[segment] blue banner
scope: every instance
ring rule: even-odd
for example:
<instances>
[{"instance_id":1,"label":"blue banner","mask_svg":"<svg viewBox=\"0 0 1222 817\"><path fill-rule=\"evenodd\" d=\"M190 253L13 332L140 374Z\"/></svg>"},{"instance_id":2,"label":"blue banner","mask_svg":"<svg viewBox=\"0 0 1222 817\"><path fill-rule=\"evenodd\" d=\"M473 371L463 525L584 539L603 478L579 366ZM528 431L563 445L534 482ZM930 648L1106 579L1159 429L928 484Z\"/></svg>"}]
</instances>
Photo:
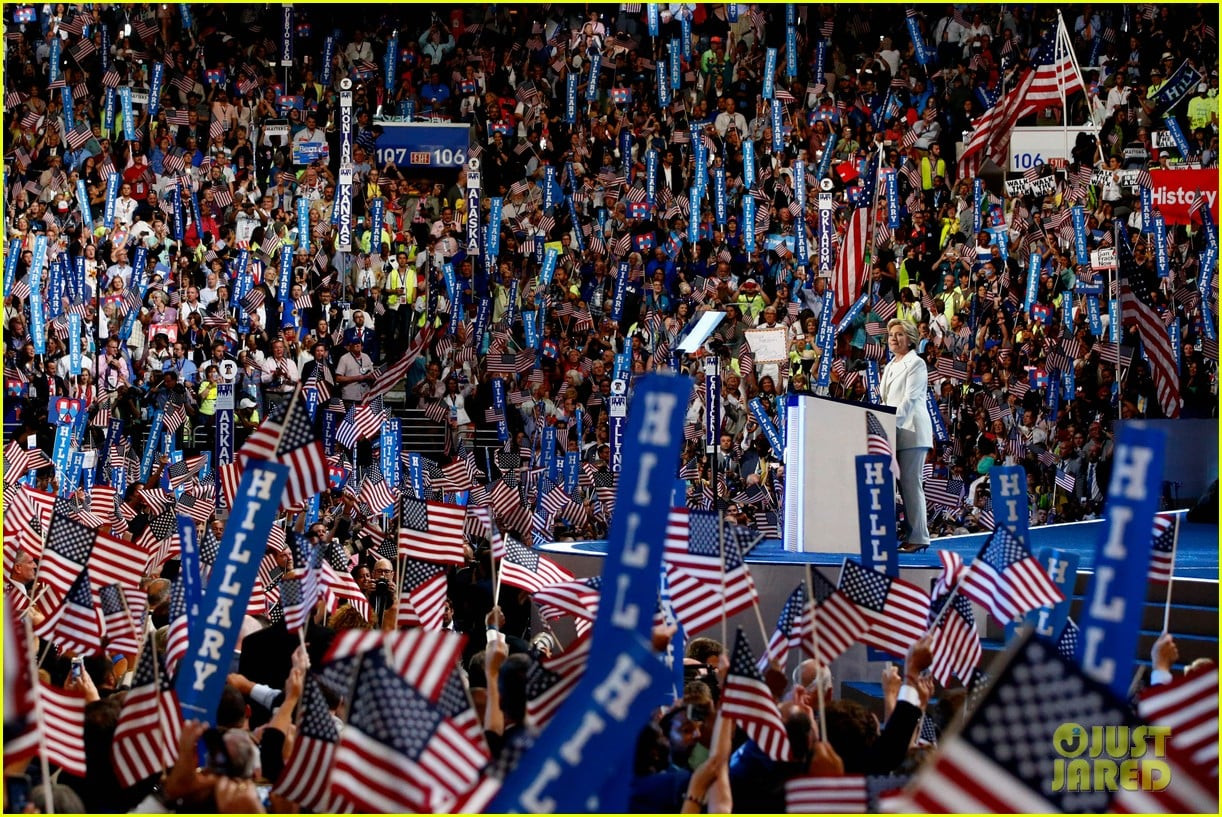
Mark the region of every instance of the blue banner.
<instances>
[{"instance_id":1,"label":"blue banner","mask_svg":"<svg viewBox=\"0 0 1222 817\"><path fill-rule=\"evenodd\" d=\"M538 349L539 344L539 340L535 318L537 313L534 310L522 311L521 318L523 326L525 344L527 348L534 349Z\"/></svg>"},{"instance_id":2,"label":"blue banner","mask_svg":"<svg viewBox=\"0 0 1222 817\"><path fill-rule=\"evenodd\" d=\"M1101 337L1103 333L1101 319L1099 299L1098 296L1090 295L1085 297L1087 311L1087 315L1091 334L1096 337Z\"/></svg>"},{"instance_id":3,"label":"blue banner","mask_svg":"<svg viewBox=\"0 0 1222 817\"><path fill-rule=\"evenodd\" d=\"M80 376L82 369L82 353L81 348L82 326L82 316L77 313L72 313L68 316L69 324L69 361L70 365L69 372L72 376Z\"/></svg>"},{"instance_id":4,"label":"blue banner","mask_svg":"<svg viewBox=\"0 0 1222 817\"><path fill-rule=\"evenodd\" d=\"M646 200L651 209L654 206L656 198L657 186L657 178L659 155L657 150L652 148L647 150L645 155L646 165Z\"/></svg>"},{"instance_id":5,"label":"blue banner","mask_svg":"<svg viewBox=\"0 0 1222 817\"><path fill-rule=\"evenodd\" d=\"M542 462L546 467L546 475L549 480L556 481L558 473L556 454L556 427L549 425L543 427L541 441L541 454Z\"/></svg>"},{"instance_id":6,"label":"blue banner","mask_svg":"<svg viewBox=\"0 0 1222 817\"><path fill-rule=\"evenodd\" d=\"M895 482L890 470L890 458L884 455L859 455L855 458L856 489L859 525L860 549L863 564L892 577L898 577L899 573L895 511Z\"/></svg>"},{"instance_id":7,"label":"blue banner","mask_svg":"<svg viewBox=\"0 0 1222 817\"><path fill-rule=\"evenodd\" d=\"M1169 257L1167 247L1167 233L1165 219L1161 212L1155 212L1152 219L1153 224L1152 239L1154 246L1156 266L1160 278L1166 278L1170 276Z\"/></svg>"},{"instance_id":8,"label":"blue banner","mask_svg":"<svg viewBox=\"0 0 1222 817\"><path fill-rule=\"evenodd\" d=\"M756 179L756 169L754 143L752 139L747 139L742 142L743 172L743 183L746 188L750 188L754 186Z\"/></svg>"},{"instance_id":9,"label":"blue banner","mask_svg":"<svg viewBox=\"0 0 1222 817\"><path fill-rule=\"evenodd\" d=\"M771 145L774 153L779 153L783 151L784 145L783 120L783 110L782 103L776 99L771 100L771 119L772 138Z\"/></svg>"},{"instance_id":10,"label":"blue banner","mask_svg":"<svg viewBox=\"0 0 1222 817\"><path fill-rule=\"evenodd\" d=\"M833 131L829 135L819 160L815 173L816 181L821 181L827 175L838 138L836 133Z\"/></svg>"},{"instance_id":11,"label":"blue banner","mask_svg":"<svg viewBox=\"0 0 1222 817\"><path fill-rule=\"evenodd\" d=\"M680 23L681 35L680 40L683 59L691 64L692 59L691 40L691 27L690 12L680 12Z\"/></svg>"},{"instance_id":12,"label":"blue banner","mask_svg":"<svg viewBox=\"0 0 1222 817\"><path fill-rule=\"evenodd\" d=\"M379 254L381 248L385 214L385 199L380 197L373 199L370 203L370 255Z\"/></svg>"},{"instance_id":13,"label":"blue banner","mask_svg":"<svg viewBox=\"0 0 1222 817\"><path fill-rule=\"evenodd\" d=\"M390 92L394 91L395 83L399 76L399 71L397 70L399 54L398 40L397 34L389 39L384 57L384 86L386 91Z\"/></svg>"},{"instance_id":14,"label":"blue banner","mask_svg":"<svg viewBox=\"0 0 1222 817\"><path fill-rule=\"evenodd\" d=\"M887 206L888 226L892 229L898 229L900 225L900 207L898 185L898 173L891 168L884 172Z\"/></svg>"},{"instance_id":15,"label":"blue banner","mask_svg":"<svg viewBox=\"0 0 1222 817\"><path fill-rule=\"evenodd\" d=\"M1172 115L1164 113L1163 122L1177 149L1183 159L1187 159L1193 152L1191 147L1183 132L1177 119Z\"/></svg>"},{"instance_id":16,"label":"blue banner","mask_svg":"<svg viewBox=\"0 0 1222 817\"><path fill-rule=\"evenodd\" d=\"M756 252L756 234L755 230L756 210L756 201L752 195L742 195L742 221L741 225L744 251L749 254Z\"/></svg>"},{"instance_id":17,"label":"blue banner","mask_svg":"<svg viewBox=\"0 0 1222 817\"><path fill-rule=\"evenodd\" d=\"M566 78L565 111L564 121L571 125L575 123L577 114L578 81L579 79L575 72L570 71Z\"/></svg>"},{"instance_id":18,"label":"blue banner","mask_svg":"<svg viewBox=\"0 0 1222 817\"><path fill-rule=\"evenodd\" d=\"M162 421L163 413L162 409L157 409L151 417L140 466L140 478L142 482L147 481L151 473L154 457L157 451L162 431Z\"/></svg>"},{"instance_id":19,"label":"blue banner","mask_svg":"<svg viewBox=\"0 0 1222 817\"><path fill-rule=\"evenodd\" d=\"M486 229L486 247L488 259L495 259L499 254L500 247L501 229L503 215L503 197L490 197L489 223Z\"/></svg>"},{"instance_id":20,"label":"blue banner","mask_svg":"<svg viewBox=\"0 0 1222 817\"><path fill-rule=\"evenodd\" d=\"M628 787L608 784L631 760L639 730L670 683L670 675L649 643L673 479L682 442L683 409L692 386L690 379L650 374L638 385L627 433L634 455L627 460L617 491L616 509L608 535L609 556L602 572L603 587L609 588L593 628L593 649L586 673L506 781L487 809L491 812L515 811L550 813L591 810L620 813L628 808Z\"/></svg>"},{"instance_id":21,"label":"blue banner","mask_svg":"<svg viewBox=\"0 0 1222 817\"><path fill-rule=\"evenodd\" d=\"M825 82L826 64L826 59L828 43L825 39L821 39L816 43L815 52L815 58L812 79L814 83L820 84Z\"/></svg>"},{"instance_id":22,"label":"blue banner","mask_svg":"<svg viewBox=\"0 0 1222 817\"><path fill-rule=\"evenodd\" d=\"M1141 222L1141 233L1149 233L1152 228L1151 220L1153 212L1152 188L1151 187L1139 187Z\"/></svg>"},{"instance_id":23,"label":"blue banner","mask_svg":"<svg viewBox=\"0 0 1222 817\"><path fill-rule=\"evenodd\" d=\"M44 310L44 294L42 284L42 270L46 259L47 249L47 237L41 233L35 236L32 261L28 275L28 282L30 289L29 307L30 311L30 331L36 354L46 354L46 316Z\"/></svg>"},{"instance_id":24,"label":"blue banner","mask_svg":"<svg viewBox=\"0 0 1222 817\"><path fill-rule=\"evenodd\" d=\"M401 445L402 438L401 431L401 422L399 418L389 418L382 428L379 439L380 469L387 484L392 487L398 487L401 481L400 477Z\"/></svg>"},{"instance_id":25,"label":"blue banner","mask_svg":"<svg viewBox=\"0 0 1222 817\"><path fill-rule=\"evenodd\" d=\"M1071 215L1075 239L1075 245L1076 263L1082 265L1089 265L1090 261L1089 254L1089 246L1087 240L1085 208L1080 205L1076 205L1071 208Z\"/></svg>"},{"instance_id":26,"label":"blue banner","mask_svg":"<svg viewBox=\"0 0 1222 817\"><path fill-rule=\"evenodd\" d=\"M1028 613L1023 623L1033 625L1037 635L1055 643L1059 637L1068 620L1071 602L1074 592L1080 559L1076 552L1046 547L1041 549L1037 557L1039 562L1044 566L1052 580L1062 592L1064 599L1053 606L1042 606ZM1010 621L1005 628L1007 641L1019 625Z\"/></svg>"},{"instance_id":27,"label":"blue banner","mask_svg":"<svg viewBox=\"0 0 1222 817\"><path fill-rule=\"evenodd\" d=\"M160 100L163 88L165 64L159 60L153 63L150 84L148 107L148 114L150 119L155 118L160 106Z\"/></svg>"},{"instance_id":28,"label":"blue banner","mask_svg":"<svg viewBox=\"0 0 1222 817\"><path fill-rule=\"evenodd\" d=\"M1038 291L1038 287L1040 278L1041 258L1039 252L1031 252L1029 257L1024 304L1024 312L1030 313L1031 308L1035 304Z\"/></svg>"},{"instance_id":29,"label":"blue banner","mask_svg":"<svg viewBox=\"0 0 1222 817\"><path fill-rule=\"evenodd\" d=\"M659 9L656 3L648 3L646 7L648 32L650 36L655 37L659 35Z\"/></svg>"},{"instance_id":30,"label":"blue banner","mask_svg":"<svg viewBox=\"0 0 1222 817\"><path fill-rule=\"evenodd\" d=\"M580 472L580 451L565 451L564 456L563 483L564 491L571 496L577 491Z\"/></svg>"},{"instance_id":31,"label":"blue banner","mask_svg":"<svg viewBox=\"0 0 1222 817\"><path fill-rule=\"evenodd\" d=\"M724 228L727 223L728 214L725 170L724 166L712 169L713 185L714 213L717 225Z\"/></svg>"},{"instance_id":32,"label":"blue banner","mask_svg":"<svg viewBox=\"0 0 1222 817\"><path fill-rule=\"evenodd\" d=\"M71 90L66 85L59 90L61 90L61 99L62 111L66 130L70 131L75 127L73 99Z\"/></svg>"},{"instance_id":33,"label":"blue banner","mask_svg":"<svg viewBox=\"0 0 1222 817\"><path fill-rule=\"evenodd\" d=\"M115 207L122 178L118 172L114 172L107 178L107 187L103 221L105 227L109 230L114 229Z\"/></svg>"},{"instance_id":34,"label":"blue banner","mask_svg":"<svg viewBox=\"0 0 1222 817\"><path fill-rule=\"evenodd\" d=\"M973 233L978 235L982 228L983 216L984 184L983 180L979 178L975 178L973 184Z\"/></svg>"},{"instance_id":35,"label":"blue banner","mask_svg":"<svg viewBox=\"0 0 1222 817\"><path fill-rule=\"evenodd\" d=\"M920 30L919 21L914 14L910 14L906 19L906 24L914 46L915 57L920 65L925 66L930 63L931 56L925 42Z\"/></svg>"},{"instance_id":36,"label":"blue banner","mask_svg":"<svg viewBox=\"0 0 1222 817\"><path fill-rule=\"evenodd\" d=\"M1154 96L1154 101L1157 109L1165 111L1172 108L1195 88L1200 81L1201 76L1186 59L1172 76L1168 77Z\"/></svg>"},{"instance_id":37,"label":"blue banner","mask_svg":"<svg viewBox=\"0 0 1222 817\"><path fill-rule=\"evenodd\" d=\"M629 261L621 260L618 264L610 313L611 320L618 322L622 319L624 303L627 293L627 287L629 272Z\"/></svg>"},{"instance_id":38,"label":"blue banner","mask_svg":"<svg viewBox=\"0 0 1222 817\"><path fill-rule=\"evenodd\" d=\"M989 473L992 508L995 530L1003 526L1007 528L1025 543L1029 542L1028 534L1029 520L1028 495L1025 469L1020 466L994 466Z\"/></svg>"},{"instance_id":39,"label":"blue banner","mask_svg":"<svg viewBox=\"0 0 1222 817\"><path fill-rule=\"evenodd\" d=\"M1061 307L1063 327L1067 330L1072 331L1073 323L1073 318L1072 311L1073 307L1072 298L1066 294L1062 296Z\"/></svg>"},{"instance_id":40,"label":"blue banner","mask_svg":"<svg viewBox=\"0 0 1222 817\"><path fill-rule=\"evenodd\" d=\"M946 424L931 388L926 394L926 410L930 417L932 426L934 439L941 443L949 442L950 438L947 429Z\"/></svg>"},{"instance_id":41,"label":"blue banner","mask_svg":"<svg viewBox=\"0 0 1222 817\"><path fill-rule=\"evenodd\" d=\"M586 101L595 101L598 97L598 85L601 67L601 56L598 54L593 54L590 58L590 68L587 77L587 85L585 97Z\"/></svg>"},{"instance_id":42,"label":"blue banner","mask_svg":"<svg viewBox=\"0 0 1222 817\"><path fill-rule=\"evenodd\" d=\"M3 285L3 294L6 298L10 293L15 282L16 271L22 250L22 239L14 239L9 242L8 249L5 259Z\"/></svg>"},{"instance_id":43,"label":"blue banner","mask_svg":"<svg viewBox=\"0 0 1222 817\"><path fill-rule=\"evenodd\" d=\"M778 56L776 48L767 48L765 52L765 59L764 74L762 82L762 94L764 99L772 100L775 92L775 77Z\"/></svg>"},{"instance_id":44,"label":"blue banner","mask_svg":"<svg viewBox=\"0 0 1222 817\"><path fill-rule=\"evenodd\" d=\"M869 294L865 293L858 298L835 326L835 335L838 335L846 330L850 324L864 309L869 299Z\"/></svg>"},{"instance_id":45,"label":"blue banner","mask_svg":"<svg viewBox=\"0 0 1222 817\"><path fill-rule=\"evenodd\" d=\"M199 618L203 596L201 562L195 521L188 517L177 515L177 525L181 550L180 561L180 579L183 583L184 597L187 612L188 632L194 632Z\"/></svg>"},{"instance_id":46,"label":"blue banner","mask_svg":"<svg viewBox=\"0 0 1222 817\"><path fill-rule=\"evenodd\" d=\"M119 89L120 104L123 118L124 138L128 141L136 141L136 128L131 95L131 87L122 85ZM59 38L55 38L57 42Z\"/></svg>"},{"instance_id":47,"label":"blue banner","mask_svg":"<svg viewBox=\"0 0 1222 817\"><path fill-rule=\"evenodd\" d=\"M680 89L681 84L681 71L680 48L678 41L672 38L668 44L668 63L670 71L670 87L672 91Z\"/></svg>"},{"instance_id":48,"label":"blue banner","mask_svg":"<svg viewBox=\"0 0 1222 817\"><path fill-rule=\"evenodd\" d=\"M61 75L61 64L62 60L61 55L62 44L59 36L50 36L49 55L49 70L48 83L54 83Z\"/></svg>"},{"instance_id":49,"label":"blue banner","mask_svg":"<svg viewBox=\"0 0 1222 817\"><path fill-rule=\"evenodd\" d=\"M493 377L491 381L493 404L497 417L496 423L498 439L502 444L509 439L508 426L506 416L505 382L499 377Z\"/></svg>"},{"instance_id":50,"label":"blue banner","mask_svg":"<svg viewBox=\"0 0 1222 817\"><path fill-rule=\"evenodd\" d=\"M327 36L324 41L322 57L322 65L319 80L324 87L330 87L332 78L332 65L334 58L336 42L336 37L332 34Z\"/></svg>"},{"instance_id":51,"label":"blue banner","mask_svg":"<svg viewBox=\"0 0 1222 817\"><path fill-rule=\"evenodd\" d=\"M103 116L103 122L102 129L103 135L108 137L112 135L114 131L114 127L117 102L117 90L108 86L104 91Z\"/></svg>"},{"instance_id":52,"label":"blue banner","mask_svg":"<svg viewBox=\"0 0 1222 817\"><path fill-rule=\"evenodd\" d=\"M423 466L422 455L417 452L409 452L408 471L408 476L411 482L411 489L417 499L421 499L425 497L425 492L423 476Z\"/></svg>"},{"instance_id":53,"label":"blue banner","mask_svg":"<svg viewBox=\"0 0 1222 817\"><path fill-rule=\"evenodd\" d=\"M768 415L761 399L757 397L749 401L749 409L768 441L773 453L777 460L784 461L784 446L777 428Z\"/></svg>"},{"instance_id":54,"label":"blue banner","mask_svg":"<svg viewBox=\"0 0 1222 817\"><path fill-rule=\"evenodd\" d=\"M288 466L256 459L248 462L242 476L212 571L202 607L208 613L192 632L187 652L180 664L176 688L183 717L214 724L216 705L226 684L227 674L249 600L288 476Z\"/></svg>"},{"instance_id":55,"label":"blue banner","mask_svg":"<svg viewBox=\"0 0 1222 817\"><path fill-rule=\"evenodd\" d=\"M668 61L665 59L659 59L655 67L655 80L657 88L657 97L659 109L664 109L670 105L671 101L671 89L668 80Z\"/></svg>"},{"instance_id":56,"label":"blue banner","mask_svg":"<svg viewBox=\"0 0 1222 817\"><path fill-rule=\"evenodd\" d=\"M1174 320L1167 326L1167 330L1172 350L1173 357L1178 367L1182 361L1182 355L1181 334L1180 325L1178 320Z\"/></svg>"},{"instance_id":57,"label":"blue banner","mask_svg":"<svg viewBox=\"0 0 1222 817\"><path fill-rule=\"evenodd\" d=\"M882 405L881 390L881 382L878 361L874 360L867 360L865 372L866 374L867 396L869 402L878 405Z\"/></svg>"},{"instance_id":58,"label":"blue banner","mask_svg":"<svg viewBox=\"0 0 1222 817\"><path fill-rule=\"evenodd\" d=\"M1147 575L1151 552L1151 532L1154 515L1159 506L1164 463L1165 431L1126 422L1120 425L1114 451L1112 472L1106 492L1107 500L1104 522L1092 563L1094 567L1082 605L1077 656L1082 669L1087 675L1109 686L1121 699L1127 699L1137 644L1134 636L1141 628L1142 616L1148 590Z\"/></svg>"},{"instance_id":59,"label":"blue banner","mask_svg":"<svg viewBox=\"0 0 1222 817\"><path fill-rule=\"evenodd\" d=\"M416 122L382 122L383 135L378 138L375 153L378 165L390 164L399 168L448 168L455 169L465 167L470 139L470 125L460 124Z\"/></svg>"},{"instance_id":60,"label":"blue banner","mask_svg":"<svg viewBox=\"0 0 1222 817\"><path fill-rule=\"evenodd\" d=\"M701 192L699 187L694 184L690 184L688 193L689 199L689 205L688 232L687 236L688 242L694 246L699 239L700 223L700 212Z\"/></svg>"},{"instance_id":61,"label":"blue banner","mask_svg":"<svg viewBox=\"0 0 1222 817\"><path fill-rule=\"evenodd\" d=\"M796 27L793 25L786 25L786 77L793 78L797 76L797 54Z\"/></svg>"}]
</instances>

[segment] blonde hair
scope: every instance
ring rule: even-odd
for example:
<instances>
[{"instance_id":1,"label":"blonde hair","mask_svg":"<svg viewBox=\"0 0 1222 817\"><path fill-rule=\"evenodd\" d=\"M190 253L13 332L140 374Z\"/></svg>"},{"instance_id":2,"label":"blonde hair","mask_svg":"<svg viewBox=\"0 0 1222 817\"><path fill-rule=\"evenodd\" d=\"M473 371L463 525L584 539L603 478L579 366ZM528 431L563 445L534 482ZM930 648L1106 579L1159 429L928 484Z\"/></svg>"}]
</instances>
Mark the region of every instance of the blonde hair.
<instances>
[{"instance_id":1,"label":"blonde hair","mask_svg":"<svg viewBox=\"0 0 1222 817\"><path fill-rule=\"evenodd\" d=\"M915 348L919 340L919 332L915 323L897 318L889 320L886 327L888 334L892 328L896 326L900 326L904 328L909 344L909 348Z\"/></svg>"}]
</instances>

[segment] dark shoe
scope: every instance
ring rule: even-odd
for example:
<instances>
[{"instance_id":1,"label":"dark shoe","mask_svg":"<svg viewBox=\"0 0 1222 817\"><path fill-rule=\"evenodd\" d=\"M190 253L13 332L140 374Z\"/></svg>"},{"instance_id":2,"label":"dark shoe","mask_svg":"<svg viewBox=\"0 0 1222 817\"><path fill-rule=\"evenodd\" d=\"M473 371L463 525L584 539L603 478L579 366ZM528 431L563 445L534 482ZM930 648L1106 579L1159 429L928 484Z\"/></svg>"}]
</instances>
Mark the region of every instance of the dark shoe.
<instances>
[{"instance_id":1,"label":"dark shoe","mask_svg":"<svg viewBox=\"0 0 1222 817\"><path fill-rule=\"evenodd\" d=\"M908 554L919 553L929 548L929 544L922 544L906 543L898 548L898 552Z\"/></svg>"}]
</instances>

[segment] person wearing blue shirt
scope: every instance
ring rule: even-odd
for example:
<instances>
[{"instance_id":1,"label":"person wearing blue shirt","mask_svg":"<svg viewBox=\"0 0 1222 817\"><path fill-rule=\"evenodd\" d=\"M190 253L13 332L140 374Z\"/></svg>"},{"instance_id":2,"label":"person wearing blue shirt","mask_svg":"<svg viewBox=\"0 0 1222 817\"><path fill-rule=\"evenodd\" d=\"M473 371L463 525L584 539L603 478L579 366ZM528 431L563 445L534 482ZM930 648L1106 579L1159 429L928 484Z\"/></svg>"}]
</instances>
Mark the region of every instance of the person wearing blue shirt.
<instances>
[{"instance_id":1,"label":"person wearing blue shirt","mask_svg":"<svg viewBox=\"0 0 1222 817\"><path fill-rule=\"evenodd\" d=\"M445 107L452 95L447 85L441 82L439 73L433 70L429 77L429 81L421 87L420 96L422 100L438 108Z\"/></svg>"}]
</instances>

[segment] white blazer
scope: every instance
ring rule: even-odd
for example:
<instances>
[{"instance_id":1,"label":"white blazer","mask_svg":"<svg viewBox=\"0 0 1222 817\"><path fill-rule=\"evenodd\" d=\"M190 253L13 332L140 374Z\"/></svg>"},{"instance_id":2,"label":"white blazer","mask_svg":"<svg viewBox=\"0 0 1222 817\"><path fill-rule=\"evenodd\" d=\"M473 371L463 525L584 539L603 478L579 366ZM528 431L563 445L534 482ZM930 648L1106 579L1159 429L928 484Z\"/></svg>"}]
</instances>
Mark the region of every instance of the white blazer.
<instances>
[{"instance_id":1,"label":"white blazer","mask_svg":"<svg viewBox=\"0 0 1222 817\"><path fill-rule=\"evenodd\" d=\"M933 448L932 424L926 406L926 394L928 390L928 371L925 361L916 354L915 350L911 350L901 357L892 359L883 369L880 387L883 404L896 408L897 450L913 448Z\"/></svg>"}]
</instances>

